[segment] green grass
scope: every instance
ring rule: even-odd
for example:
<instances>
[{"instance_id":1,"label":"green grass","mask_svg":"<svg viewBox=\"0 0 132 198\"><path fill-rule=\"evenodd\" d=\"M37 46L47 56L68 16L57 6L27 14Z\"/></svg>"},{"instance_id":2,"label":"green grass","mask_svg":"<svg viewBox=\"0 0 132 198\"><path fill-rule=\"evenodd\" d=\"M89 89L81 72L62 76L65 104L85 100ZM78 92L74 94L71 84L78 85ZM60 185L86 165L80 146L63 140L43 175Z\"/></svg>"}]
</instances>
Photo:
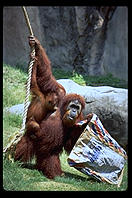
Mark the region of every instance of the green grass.
<instances>
[{"instance_id":1,"label":"green grass","mask_svg":"<svg viewBox=\"0 0 132 198\"><path fill-rule=\"evenodd\" d=\"M41 172L33 169L34 161L33 159L33 165L28 168L24 168L20 162L11 163L11 162L5 159L3 161L3 188L8 191L122 191L126 190L128 185L127 182L128 178L127 177L127 166L126 164L122 183L118 189L116 185L112 185L105 183L101 183L87 176L73 168L69 167L67 160L67 156L64 151L60 157L61 161L62 168L66 176L61 177L57 177L53 180L50 180L43 176ZM27 78L27 74L19 67L13 67L4 64L3 69L3 107L9 107L13 105L23 103L25 98L25 83ZM104 85L108 85L113 86L114 83L116 87L121 86L121 82L117 79L114 78L110 75L103 77L88 77L80 75L76 73L69 73L55 70L54 74L57 79L64 78L69 78L82 85L86 85L84 84L95 86ZM14 133L20 130L22 120L21 116L13 115L4 111L3 112L3 142L4 146L6 145L10 136Z\"/></svg>"},{"instance_id":2,"label":"green grass","mask_svg":"<svg viewBox=\"0 0 132 198\"><path fill-rule=\"evenodd\" d=\"M7 160L4 160L3 167L3 187L5 190L12 191L125 191L127 188L127 164L125 167L124 175L122 183L120 187L119 188L115 185L111 185L107 183L103 183L98 181L93 178L87 176L73 168L68 166L67 160L67 156L65 152L63 152L60 158L61 160L62 169L63 169L65 175L61 177L57 177L53 180L50 180L45 177L42 173L34 169L33 170L34 164L29 166L29 168L26 168L22 167L21 163L19 162L12 163Z\"/></svg>"},{"instance_id":3,"label":"green grass","mask_svg":"<svg viewBox=\"0 0 132 198\"><path fill-rule=\"evenodd\" d=\"M121 88L127 88L128 86L126 81L125 80L121 80L115 77L111 74L110 73L104 76L89 76L85 74L83 75L73 71L74 72L66 72L58 69L54 69L56 70L53 70L53 73L57 80L58 79L62 78L65 79L70 79L77 83L81 85L94 86L103 86L103 85L107 86L111 86Z\"/></svg>"},{"instance_id":4,"label":"green grass","mask_svg":"<svg viewBox=\"0 0 132 198\"><path fill-rule=\"evenodd\" d=\"M21 103L24 101L25 97L25 87L27 76L27 74L20 69L15 67L10 67L12 66L6 65L4 63L3 68L3 100L3 107L10 106Z\"/></svg>"}]
</instances>

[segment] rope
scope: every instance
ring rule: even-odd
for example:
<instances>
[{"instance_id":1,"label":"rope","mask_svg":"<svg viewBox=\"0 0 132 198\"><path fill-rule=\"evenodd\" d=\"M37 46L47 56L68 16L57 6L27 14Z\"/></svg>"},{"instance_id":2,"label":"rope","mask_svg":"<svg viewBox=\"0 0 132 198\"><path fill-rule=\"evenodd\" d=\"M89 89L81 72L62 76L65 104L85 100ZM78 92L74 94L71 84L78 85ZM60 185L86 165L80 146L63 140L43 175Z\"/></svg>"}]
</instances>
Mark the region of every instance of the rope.
<instances>
[{"instance_id":1,"label":"rope","mask_svg":"<svg viewBox=\"0 0 132 198\"><path fill-rule=\"evenodd\" d=\"M25 99L24 108L23 118L22 127L20 131L21 134L22 132L22 135L25 129L26 117L27 117L28 105L30 93L31 77L32 73L32 69L35 59L33 58L32 57L35 57L35 49L34 45L31 49L32 58L31 56L30 62L28 68L28 77L26 87L26 95ZM33 32L31 26L27 12L24 6L22 7L26 22L31 36L33 36Z\"/></svg>"},{"instance_id":2,"label":"rope","mask_svg":"<svg viewBox=\"0 0 132 198\"><path fill-rule=\"evenodd\" d=\"M29 29L30 35L34 36L33 35L33 32L31 26L27 12L24 5L23 7L22 5L22 7L24 14L27 25Z\"/></svg>"},{"instance_id":3,"label":"rope","mask_svg":"<svg viewBox=\"0 0 132 198\"><path fill-rule=\"evenodd\" d=\"M35 46L31 47L31 54L32 54L28 67L28 77L26 85L26 95L24 104L24 108L23 117L22 126L20 130L21 131L14 134L10 138L10 140L6 147L3 150L3 152L6 153L8 152L8 154L7 154L9 159L13 161L12 156L14 153L15 148L16 144L20 141L22 136L23 136L25 129L26 120L28 108L28 104L29 100L30 92L31 79L32 73L32 68L35 61L35 47L33 47ZM27 12L24 6L22 7L26 22L31 36L33 36L33 32L31 26Z\"/></svg>"},{"instance_id":4,"label":"rope","mask_svg":"<svg viewBox=\"0 0 132 198\"><path fill-rule=\"evenodd\" d=\"M23 118L22 127L20 131L20 133L23 133L25 129L26 117L27 117L28 105L30 93L31 78L32 73L32 69L35 59L33 59L35 58L31 59L29 64L28 71L28 77L26 87L26 95L25 99L24 108ZM33 55L34 58L35 56L35 49L33 48L32 47L31 52Z\"/></svg>"}]
</instances>

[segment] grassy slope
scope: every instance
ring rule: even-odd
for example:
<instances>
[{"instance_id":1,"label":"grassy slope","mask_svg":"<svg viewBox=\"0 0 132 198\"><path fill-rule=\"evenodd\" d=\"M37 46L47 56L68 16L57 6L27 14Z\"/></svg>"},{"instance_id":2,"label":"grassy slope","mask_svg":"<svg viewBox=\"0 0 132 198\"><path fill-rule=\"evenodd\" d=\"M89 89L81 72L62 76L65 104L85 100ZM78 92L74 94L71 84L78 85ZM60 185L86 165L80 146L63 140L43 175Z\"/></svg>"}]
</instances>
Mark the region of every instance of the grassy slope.
<instances>
[{"instance_id":1,"label":"grassy slope","mask_svg":"<svg viewBox=\"0 0 132 198\"><path fill-rule=\"evenodd\" d=\"M28 168L22 168L18 162L12 163L6 160L4 162L4 188L5 190L22 191L123 191L127 189L127 166L125 166L125 170L123 180L121 185L118 189L116 185L111 185L106 183L102 183L97 181L92 178L85 175L81 173L75 169L70 167L67 163L67 156L64 151L61 156L61 160L62 168L65 174L65 176L61 177L57 177L53 180L50 180L45 177L39 172L32 167Z\"/></svg>"},{"instance_id":2,"label":"grassy slope","mask_svg":"<svg viewBox=\"0 0 132 198\"><path fill-rule=\"evenodd\" d=\"M56 177L55 180L50 180L45 177L39 172L33 169L33 165L27 168L23 168L19 162L11 163L5 159L3 162L3 186L5 190L26 191L108 191L119 190L119 191L127 189L127 165L125 166L125 170L122 184L120 188L118 188L114 185L112 185L101 183L81 173L74 168L70 168L67 162L67 156L64 151L61 156L61 160L62 168L66 175L62 177ZM17 104L24 102L25 94L25 88L24 86L26 81L27 75L26 73L22 71L18 68L13 68L4 64L3 71L4 76L3 81L3 107L11 106ZM74 74L70 73L66 73L59 71L54 71L54 75L55 75L57 79L61 78L69 78L80 84L99 85L112 85L111 82L115 84L117 87L121 85L120 81L117 79L113 80L112 76L107 78L102 76L100 81L99 78L95 78L91 77L87 78L82 76L75 73ZM20 129L22 120L20 116L12 115L8 113L4 112L3 115L3 124L4 128L3 137L3 142L6 146L8 137L12 134Z\"/></svg>"}]
</instances>

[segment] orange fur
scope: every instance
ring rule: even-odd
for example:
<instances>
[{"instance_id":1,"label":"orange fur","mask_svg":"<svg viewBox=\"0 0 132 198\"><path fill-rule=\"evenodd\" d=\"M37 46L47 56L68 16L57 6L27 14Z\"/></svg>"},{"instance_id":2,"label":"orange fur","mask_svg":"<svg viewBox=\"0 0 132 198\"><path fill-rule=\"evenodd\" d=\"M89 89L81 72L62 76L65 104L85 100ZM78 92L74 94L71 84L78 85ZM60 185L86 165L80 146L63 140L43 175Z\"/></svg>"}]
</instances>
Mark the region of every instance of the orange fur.
<instances>
[{"instance_id":1,"label":"orange fur","mask_svg":"<svg viewBox=\"0 0 132 198\"><path fill-rule=\"evenodd\" d=\"M34 37L35 46L36 58L35 64L37 65L37 72L36 76L37 80L37 83L41 91L44 95L48 93L56 93L59 100L59 103L64 96L65 96L66 92L63 86L57 82L52 73L51 65L50 60L49 60L44 48L42 46L38 40L38 39Z\"/></svg>"},{"instance_id":2,"label":"orange fur","mask_svg":"<svg viewBox=\"0 0 132 198\"><path fill-rule=\"evenodd\" d=\"M29 140L32 138L32 143L33 147L28 147L29 141L27 141L27 144L23 144L24 139L23 139L18 143L16 151L16 159L22 160L26 161L32 158L32 154L34 154L36 158L36 168L41 171L42 171L45 176L51 179L52 179L56 176L60 176L63 172L61 168L59 157L60 153L62 152L63 148L68 152L71 150L80 134L83 131L76 127L75 123L83 119L82 109L84 108L85 104L84 99L80 96L76 94L69 94L65 96L57 110L53 113L51 114L41 121L40 126L40 130L36 130L36 136L33 140L33 137L29 136L29 138L25 133L25 138ZM76 117L75 121L71 124L70 121L66 121L67 116L66 115L70 112L67 109L68 104L73 100L74 101L75 99L79 101L81 105L81 111ZM27 154L31 154L31 156L29 155ZM27 160L26 158L27 155Z\"/></svg>"},{"instance_id":3,"label":"orange fur","mask_svg":"<svg viewBox=\"0 0 132 198\"><path fill-rule=\"evenodd\" d=\"M31 154L34 149L34 143L37 132L38 134L40 129L40 124L42 120L48 118L52 112L54 112L66 93L64 87L58 83L57 82L52 74L50 63L50 62L47 55L46 55L45 51L37 39L33 37L32 39L30 36L29 43L32 46L35 42L35 53L36 51L35 61L33 67L31 83L31 89L32 97L31 102L28 109L26 123L26 131L24 136L23 136L21 141L17 144L16 149L15 159L21 159L21 161L26 161L26 157L22 157L27 155L27 161L31 159L28 157L28 153L30 153L30 148L31 150ZM26 141L30 146L26 145Z\"/></svg>"},{"instance_id":4,"label":"orange fur","mask_svg":"<svg viewBox=\"0 0 132 198\"><path fill-rule=\"evenodd\" d=\"M31 82L31 87L32 99L28 109L26 123L26 129L27 133L31 133L32 134L39 130L39 125L42 120L46 117L48 113L55 111L56 107L57 99L56 93L51 93L53 94L47 93L49 94L43 95L43 94L40 90L37 84L36 77L36 65L34 65L33 68Z\"/></svg>"},{"instance_id":5,"label":"orange fur","mask_svg":"<svg viewBox=\"0 0 132 198\"><path fill-rule=\"evenodd\" d=\"M77 133L75 133L75 123L83 119L82 109L84 108L85 104L84 99L80 96L76 94L67 94L61 102L61 104L57 111L52 114L46 119L41 122L40 127L41 129L37 135L36 150L36 157L37 161L36 166L37 169L43 172L44 175L51 179L52 179L56 176L58 176L62 175L63 171L62 171L59 158L59 154L63 151L63 146L67 152L73 147L75 142L82 131L77 131ZM69 111L67 109L68 104L73 100L73 102L76 98L81 104L81 111L79 115L78 114L75 120L72 124L68 121L66 121L66 115ZM74 136L70 136L70 132L71 134L73 130L74 132Z\"/></svg>"},{"instance_id":6,"label":"orange fur","mask_svg":"<svg viewBox=\"0 0 132 198\"><path fill-rule=\"evenodd\" d=\"M35 51L36 55L35 58L35 62L33 66L32 76L31 83L31 88L32 98L31 103L28 109L27 115L26 126L27 133L35 133L37 129L38 131L40 126L36 124L38 123L39 125L41 121L56 109L60 102L63 98L66 92L65 91L64 87L58 83L57 82L52 74L50 62L43 47L41 45L39 41L34 37L30 37L29 42L31 48L34 44L35 46Z\"/></svg>"},{"instance_id":7,"label":"orange fur","mask_svg":"<svg viewBox=\"0 0 132 198\"><path fill-rule=\"evenodd\" d=\"M83 119L82 109L85 107L85 103L84 98L76 94L70 94L65 96L65 90L62 85L57 82L52 74L51 69L50 62L44 50L37 39L35 37L36 60L33 67L32 80L31 84L32 100L28 110L26 124L26 130L25 134L20 141L16 146L15 156L15 160L20 160L26 162L32 159L33 155L37 156L36 157L36 168L41 171L42 171L44 175L51 179L63 173L60 163L59 155L62 151L64 147L67 152L70 152L82 131L78 128L76 128L75 123ZM81 105L81 112L77 115L73 121L68 120L68 117L69 111L67 107L70 102L78 99ZM58 106L57 110L54 112L56 106Z\"/></svg>"}]
</instances>

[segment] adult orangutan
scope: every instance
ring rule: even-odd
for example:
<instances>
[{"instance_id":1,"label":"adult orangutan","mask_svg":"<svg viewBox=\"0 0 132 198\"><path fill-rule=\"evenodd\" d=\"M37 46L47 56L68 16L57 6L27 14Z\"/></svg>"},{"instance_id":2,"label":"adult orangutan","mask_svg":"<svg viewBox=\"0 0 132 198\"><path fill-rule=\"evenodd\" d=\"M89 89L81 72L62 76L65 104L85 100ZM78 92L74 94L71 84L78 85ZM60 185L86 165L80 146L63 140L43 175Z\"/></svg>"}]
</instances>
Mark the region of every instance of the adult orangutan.
<instances>
[{"instance_id":1,"label":"adult orangutan","mask_svg":"<svg viewBox=\"0 0 132 198\"><path fill-rule=\"evenodd\" d=\"M77 122L84 119L82 112L83 108L85 107L85 103L84 98L79 95L75 94L67 94L61 102L60 106L55 112L45 119L40 123L40 130L28 134L34 145L34 147L30 147L30 146L29 142L24 141L20 143L18 143L16 152L15 156L15 160L20 160L19 155L20 157L19 152L20 152L26 148L28 152L26 153L30 154L34 154L36 158L36 168L40 171L47 177L51 179L52 179L56 176L60 176L63 172L61 168L59 156L64 148L68 153L71 151L77 140L86 125L82 127L76 125ZM28 161L28 157L27 159L25 158L26 156L23 151L23 155L21 155L21 161ZM91 114L87 116L88 121L92 116ZM37 138L32 138L32 136Z\"/></svg>"},{"instance_id":2,"label":"adult orangutan","mask_svg":"<svg viewBox=\"0 0 132 198\"><path fill-rule=\"evenodd\" d=\"M62 151L63 147L64 147L67 152L70 152L84 128L82 128L76 125L77 122L84 119L83 116L82 111L85 105L85 103L84 99L80 95L74 94L69 94L64 97L64 98L59 108L52 114L46 119L41 122L40 126L41 130L36 132L35 137L36 135L36 140L34 140L35 144L36 168L41 171L42 171L45 176L51 179L52 179L56 176L60 176L63 172L61 168L59 156ZM71 135L73 132L74 136Z\"/></svg>"}]
</instances>

